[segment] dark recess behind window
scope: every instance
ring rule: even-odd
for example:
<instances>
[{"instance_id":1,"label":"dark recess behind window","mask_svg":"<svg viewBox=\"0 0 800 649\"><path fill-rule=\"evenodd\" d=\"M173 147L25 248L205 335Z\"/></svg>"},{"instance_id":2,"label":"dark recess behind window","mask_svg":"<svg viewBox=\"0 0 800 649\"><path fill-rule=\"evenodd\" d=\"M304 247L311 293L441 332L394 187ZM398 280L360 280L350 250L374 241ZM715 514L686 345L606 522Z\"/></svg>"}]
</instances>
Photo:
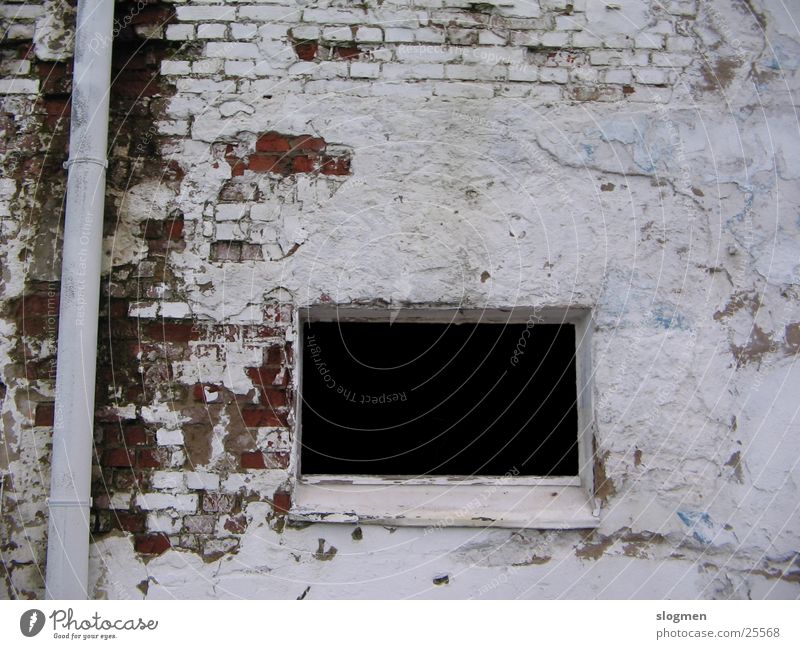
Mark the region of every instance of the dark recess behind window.
<instances>
[{"instance_id":1,"label":"dark recess behind window","mask_svg":"<svg viewBox=\"0 0 800 649\"><path fill-rule=\"evenodd\" d=\"M512 471L524 476L578 475L575 345L575 327L570 324L529 326L530 336L522 337L527 325L345 322L309 322L305 323L302 380L302 433L301 470L303 474L500 476ZM515 367L510 362L516 348L524 351Z\"/></svg>"}]
</instances>

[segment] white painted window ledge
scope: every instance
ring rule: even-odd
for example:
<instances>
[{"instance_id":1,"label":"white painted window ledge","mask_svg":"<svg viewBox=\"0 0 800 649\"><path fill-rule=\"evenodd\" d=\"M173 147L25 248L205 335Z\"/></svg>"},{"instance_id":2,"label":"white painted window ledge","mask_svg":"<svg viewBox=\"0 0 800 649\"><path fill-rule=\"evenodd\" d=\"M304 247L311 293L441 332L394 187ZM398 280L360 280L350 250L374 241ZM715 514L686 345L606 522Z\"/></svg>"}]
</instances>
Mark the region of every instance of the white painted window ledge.
<instances>
[{"instance_id":1,"label":"white painted window ledge","mask_svg":"<svg viewBox=\"0 0 800 649\"><path fill-rule=\"evenodd\" d=\"M294 489L293 504L289 516L292 521L321 522L371 523L395 526L452 527L494 527L524 529L577 529L596 528L599 523L599 511L594 501L581 486L545 485L540 486L469 484L355 484L343 481L298 482Z\"/></svg>"}]
</instances>

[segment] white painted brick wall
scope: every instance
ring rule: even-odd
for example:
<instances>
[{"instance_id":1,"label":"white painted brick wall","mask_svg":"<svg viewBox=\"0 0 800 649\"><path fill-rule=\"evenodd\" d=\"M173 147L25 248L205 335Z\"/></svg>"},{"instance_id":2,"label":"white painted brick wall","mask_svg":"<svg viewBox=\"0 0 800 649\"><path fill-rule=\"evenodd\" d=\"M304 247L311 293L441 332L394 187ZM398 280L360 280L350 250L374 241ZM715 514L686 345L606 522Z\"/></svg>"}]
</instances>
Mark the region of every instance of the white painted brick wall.
<instances>
[{"instance_id":1,"label":"white painted brick wall","mask_svg":"<svg viewBox=\"0 0 800 649\"><path fill-rule=\"evenodd\" d=\"M497 2L490 16L466 0L368 3L182 0L164 34L181 51L160 63L167 96L149 100L160 145L182 170L182 181L128 188L164 217L179 207L186 219L183 241L163 258L181 288L172 295L141 295L128 309L141 325L198 317L215 324L263 322L265 296L281 290L298 300L391 300L401 271L413 268L412 299L483 304L579 303L595 309L595 325L598 450L616 490L602 507L598 560L579 556L588 541L576 532L441 531L420 537L420 530L363 526L370 547L389 547L378 561L363 554L356 572L344 558L362 551L343 526L276 531L280 517L269 507L276 490L292 483L284 469L241 469L231 446L253 444L260 450L290 450L293 430L251 429L233 444L228 436L242 426L230 413L262 402L245 369L263 362L263 345L244 340L190 341L191 359L171 360L177 394L189 394L191 424L148 389L149 404L124 404L126 422L139 417L155 437L163 466L144 475L140 486L110 494L110 511L146 513L146 532L170 535L176 553L239 549L241 565L264 565L263 549L270 546L269 564L302 581L309 571L328 584L349 583L358 596L418 596L424 566L409 580L403 568L428 556L440 556L453 597L476 597L488 580L504 578L496 594L537 597L732 597L779 592L797 598L797 583L754 573L787 574L777 555L792 556L799 533L790 516L774 517L762 494L791 509L799 496L792 485L758 482L790 475L796 435L760 444L747 434L781 431L785 408L775 420L746 395L754 376L765 383L761 393L780 394L793 357L784 351L785 325L800 321L790 289L795 283L796 229L791 221L780 222L782 236L765 247L753 234L796 212L796 140L786 85L796 94L795 76L758 57L766 40L800 48L763 2L766 30L728 3L681 0L597 2L554 0ZM351 175L255 173L232 177L224 146L236 142L236 155L252 155L254 140L266 130L325 137L329 152L352 154ZM273 578L197 560L198 579L187 585L175 554L146 566L160 587L202 597L204 582L241 596L284 596ZM21 128L29 126L39 85L35 50L29 61L15 55L0 65L0 90ZM10 277L25 277L22 214L24 185L7 178L0 185L5 236L0 247ZM100 578L97 593L142 594L131 581L145 562L131 550L131 534L114 534L95 543L94 566L113 554L123 568ZM752 545L733 553L715 541L698 546L676 512L682 507L727 522ZM727 393L718 379L689 382L702 395L663 397L699 369L694 361L677 380L668 373L698 339L697 357L731 385ZM764 312L732 324L724 313L731 294L756 287L766 295ZM756 319L774 348L749 367L732 360L730 345L746 346ZM284 553L282 547L312 547L323 534L343 554L325 565ZM221 240L250 244L247 261L209 262L211 245ZM227 413L206 428L212 457L198 461L192 443L205 409ZM686 329L647 321L656 300L681 313ZM403 230L427 235L425 246L379 246L385 234ZM240 181L258 188L258 198L239 203L220 199L221 190ZM13 25L8 37L42 39L42 21L30 17ZM625 529L664 537L629 557ZM314 61L301 61L294 51L294 41L321 41ZM731 69L728 86L710 81L702 60ZM750 75L756 75L767 111L753 118ZM358 59L337 61L333 45L361 48ZM229 515L213 511L219 489L233 499ZM681 422L669 431L647 416L654 402L665 420ZM142 350L136 361L149 381L153 354ZM741 484L729 459L734 447L743 454ZM243 535L224 526L240 515L249 527ZM297 339L292 330L275 336L274 345ZM141 240L123 218L119 234ZM527 565L533 556L557 558L546 565ZM17 390L3 403L17 415ZM23 441L28 434L11 417L13 432ZM0 348L0 368L11 365L6 348ZM353 587L365 570L378 578ZM780 446L774 466L762 459ZM697 138L697 115L709 116ZM676 134L692 146L672 147ZM577 579L590 567L597 580ZM321 597L344 592L333 584ZM35 1L24 11L42 16ZM471 547L467 559L452 550ZM700 209L690 227L684 217ZM136 222L137 206L124 216ZM698 573L699 561L715 567ZM765 156L763 141L777 148Z\"/></svg>"}]
</instances>

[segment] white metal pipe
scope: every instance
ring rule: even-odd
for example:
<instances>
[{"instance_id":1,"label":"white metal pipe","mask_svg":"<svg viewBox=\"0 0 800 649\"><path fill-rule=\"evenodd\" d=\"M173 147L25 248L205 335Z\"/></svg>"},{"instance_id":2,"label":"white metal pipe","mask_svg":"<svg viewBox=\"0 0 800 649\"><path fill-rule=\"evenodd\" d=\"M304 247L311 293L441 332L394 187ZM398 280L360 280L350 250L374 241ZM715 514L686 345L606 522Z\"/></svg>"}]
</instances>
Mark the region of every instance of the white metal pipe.
<instances>
[{"instance_id":1,"label":"white metal pipe","mask_svg":"<svg viewBox=\"0 0 800 649\"><path fill-rule=\"evenodd\" d=\"M55 407L46 574L46 594L49 599L87 599L91 470L99 297L108 123L114 0L79 0L75 45L67 191L62 268Z\"/></svg>"}]
</instances>

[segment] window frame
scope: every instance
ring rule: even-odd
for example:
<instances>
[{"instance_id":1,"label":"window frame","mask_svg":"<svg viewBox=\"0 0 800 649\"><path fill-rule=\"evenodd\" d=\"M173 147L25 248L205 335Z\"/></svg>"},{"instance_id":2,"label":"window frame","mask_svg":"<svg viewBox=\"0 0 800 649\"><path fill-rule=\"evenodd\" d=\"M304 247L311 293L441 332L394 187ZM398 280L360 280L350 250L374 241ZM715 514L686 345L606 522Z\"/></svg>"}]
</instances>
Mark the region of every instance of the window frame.
<instances>
[{"instance_id":1,"label":"window frame","mask_svg":"<svg viewBox=\"0 0 800 649\"><path fill-rule=\"evenodd\" d=\"M594 498L594 478L593 445L595 421L593 413L591 355L592 313L588 307L503 307L483 309L417 305L396 309L385 306L321 304L297 308L295 316L296 346L294 375L298 397L295 401L295 422L289 471L293 494L289 518L300 521L350 522L418 526L488 526L541 529L579 529L596 527L599 523L599 509ZM574 476L479 476L471 478L447 475L419 477L376 475L301 474L302 426L302 372L306 322L385 322L390 318L398 322L517 324L571 324L575 326L576 344L575 354L578 433L578 474Z\"/></svg>"}]
</instances>

